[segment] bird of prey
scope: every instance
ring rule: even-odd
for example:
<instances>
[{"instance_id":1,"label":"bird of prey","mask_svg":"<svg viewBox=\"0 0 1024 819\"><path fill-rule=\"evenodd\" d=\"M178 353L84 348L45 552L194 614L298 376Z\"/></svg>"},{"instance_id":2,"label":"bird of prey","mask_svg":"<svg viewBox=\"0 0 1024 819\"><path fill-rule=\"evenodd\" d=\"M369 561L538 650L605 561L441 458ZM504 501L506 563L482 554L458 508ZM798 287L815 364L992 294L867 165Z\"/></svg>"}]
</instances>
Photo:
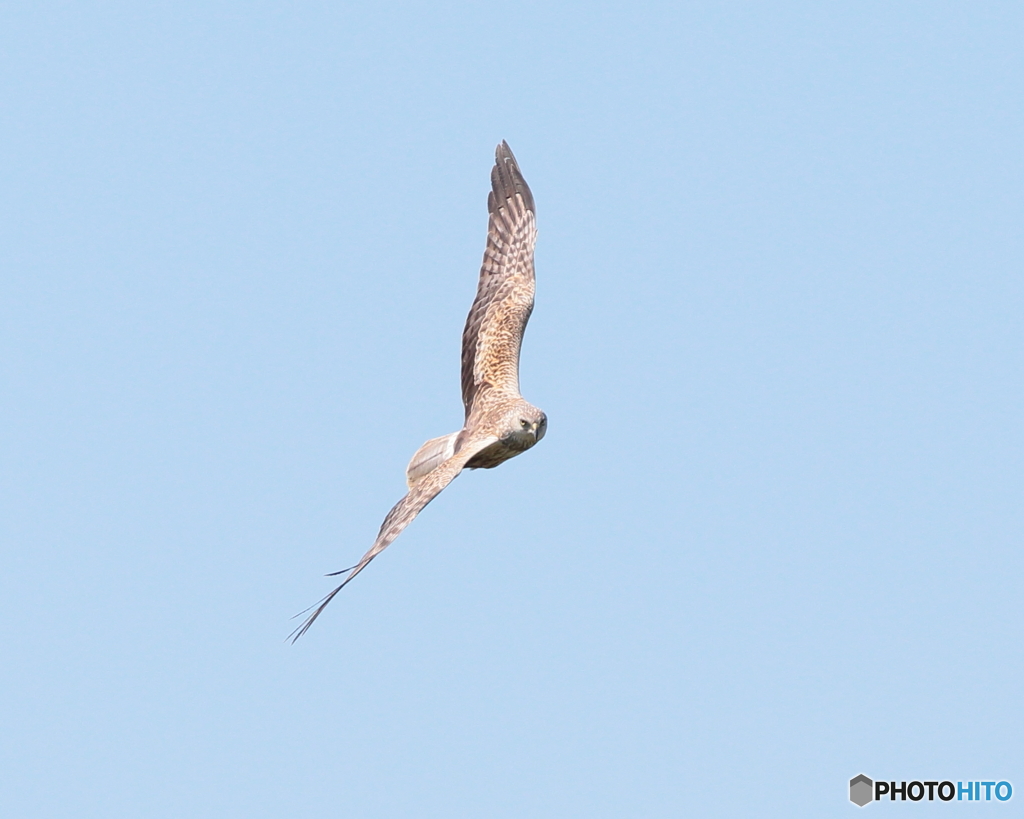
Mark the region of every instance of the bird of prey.
<instances>
[{"instance_id":1,"label":"bird of prey","mask_svg":"<svg viewBox=\"0 0 1024 819\"><path fill-rule=\"evenodd\" d=\"M388 513L371 548L354 567L333 574L347 574L343 582L314 607L308 617L291 635L293 642L303 635L335 596L410 524L420 511L465 469L492 468L532 447L546 434L547 415L523 399L519 391L518 371L522 338L533 307L535 290L534 251L536 237L535 208L532 194L506 141L497 146L488 199L489 225L476 297L469 312L462 338L461 379L465 416L463 429L425 442L413 456L406 470L408 492Z\"/></svg>"}]
</instances>

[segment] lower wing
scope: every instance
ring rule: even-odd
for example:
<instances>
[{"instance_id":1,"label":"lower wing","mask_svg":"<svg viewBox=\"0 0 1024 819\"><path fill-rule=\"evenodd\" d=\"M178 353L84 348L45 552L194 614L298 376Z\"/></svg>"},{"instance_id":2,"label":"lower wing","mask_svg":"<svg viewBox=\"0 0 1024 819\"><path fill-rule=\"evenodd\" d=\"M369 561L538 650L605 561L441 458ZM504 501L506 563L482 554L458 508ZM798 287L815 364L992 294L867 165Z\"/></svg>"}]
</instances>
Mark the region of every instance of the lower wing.
<instances>
[{"instance_id":1,"label":"lower wing","mask_svg":"<svg viewBox=\"0 0 1024 819\"><path fill-rule=\"evenodd\" d=\"M478 441L469 443L458 452L431 472L419 479L410 490L390 511L384 520L374 543L357 564L349 570L343 582L318 603L302 624L289 635L292 644L306 632L334 597L350 582L381 552L391 544L429 502L454 480L473 456L497 440L491 436Z\"/></svg>"}]
</instances>

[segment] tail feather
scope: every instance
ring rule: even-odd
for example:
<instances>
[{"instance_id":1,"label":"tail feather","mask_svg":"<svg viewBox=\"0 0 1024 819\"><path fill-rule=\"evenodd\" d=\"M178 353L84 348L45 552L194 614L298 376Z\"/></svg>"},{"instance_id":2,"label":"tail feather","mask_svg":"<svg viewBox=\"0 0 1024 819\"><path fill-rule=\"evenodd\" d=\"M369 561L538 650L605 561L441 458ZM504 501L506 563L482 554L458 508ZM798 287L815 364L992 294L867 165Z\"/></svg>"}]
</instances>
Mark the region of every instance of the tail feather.
<instances>
[{"instance_id":1,"label":"tail feather","mask_svg":"<svg viewBox=\"0 0 1024 819\"><path fill-rule=\"evenodd\" d=\"M413 456L409 463L406 471L407 485L411 489L417 481L454 455L455 451L455 445L459 432L455 432L450 434L431 439L424 443Z\"/></svg>"}]
</instances>

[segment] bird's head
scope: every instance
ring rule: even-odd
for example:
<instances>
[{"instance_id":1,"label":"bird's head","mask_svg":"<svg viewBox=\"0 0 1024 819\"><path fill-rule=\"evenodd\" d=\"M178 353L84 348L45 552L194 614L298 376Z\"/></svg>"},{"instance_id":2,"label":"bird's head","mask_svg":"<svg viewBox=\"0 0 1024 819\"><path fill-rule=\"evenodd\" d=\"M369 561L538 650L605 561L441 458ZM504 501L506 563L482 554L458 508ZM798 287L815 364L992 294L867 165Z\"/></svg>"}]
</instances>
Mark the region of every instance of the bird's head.
<instances>
[{"instance_id":1,"label":"bird's head","mask_svg":"<svg viewBox=\"0 0 1024 819\"><path fill-rule=\"evenodd\" d=\"M541 439L546 432L547 424L547 418L544 412L521 399L507 414L505 427L507 431L506 438L513 440L526 448L531 447Z\"/></svg>"}]
</instances>

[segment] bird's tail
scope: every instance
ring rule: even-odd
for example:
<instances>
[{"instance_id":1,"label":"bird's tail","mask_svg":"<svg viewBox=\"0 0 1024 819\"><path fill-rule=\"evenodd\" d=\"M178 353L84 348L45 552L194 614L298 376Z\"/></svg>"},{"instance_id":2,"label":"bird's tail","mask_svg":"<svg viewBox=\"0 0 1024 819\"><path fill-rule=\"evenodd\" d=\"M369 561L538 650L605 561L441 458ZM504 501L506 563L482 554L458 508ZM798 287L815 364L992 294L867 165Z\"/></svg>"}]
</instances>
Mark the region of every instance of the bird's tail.
<instances>
[{"instance_id":1,"label":"bird's tail","mask_svg":"<svg viewBox=\"0 0 1024 819\"><path fill-rule=\"evenodd\" d=\"M428 440L417 450L408 464L406 472L408 485L410 490L417 481L454 455L455 451L456 440L461 431Z\"/></svg>"}]
</instances>

